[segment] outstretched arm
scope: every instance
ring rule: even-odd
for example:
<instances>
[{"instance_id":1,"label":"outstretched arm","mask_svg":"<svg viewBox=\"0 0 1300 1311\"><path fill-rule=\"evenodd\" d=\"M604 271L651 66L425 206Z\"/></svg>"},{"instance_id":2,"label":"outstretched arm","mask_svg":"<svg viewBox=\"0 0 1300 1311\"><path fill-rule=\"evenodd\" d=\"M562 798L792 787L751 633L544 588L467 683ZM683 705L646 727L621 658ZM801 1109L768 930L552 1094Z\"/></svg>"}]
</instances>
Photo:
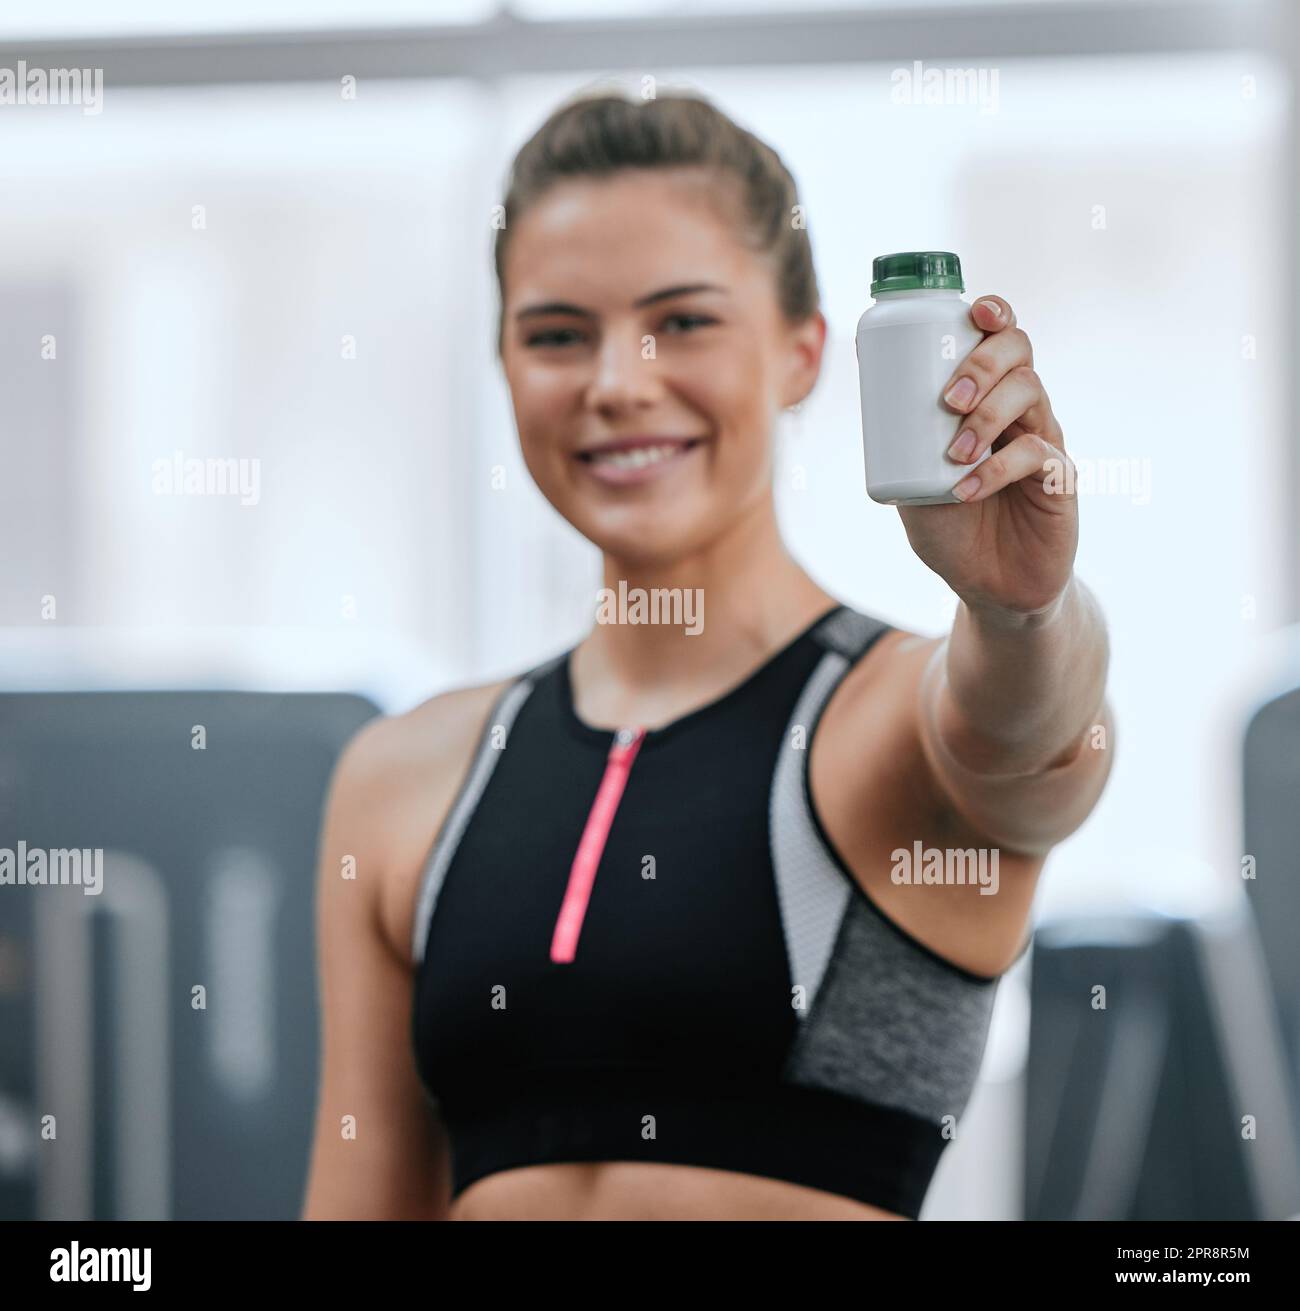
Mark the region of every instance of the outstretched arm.
<instances>
[{"instance_id":1,"label":"outstretched arm","mask_svg":"<svg viewBox=\"0 0 1300 1311\"><path fill-rule=\"evenodd\" d=\"M1098 602L1072 572L1079 534L1074 464L1034 363L1032 345L1007 301L989 295L972 306L972 321L987 334L959 365L943 390L946 403L966 417L949 453L957 466L986 458L957 488L962 504L898 508L910 541L921 561L945 579L960 600L952 632L936 643L919 689L919 719L924 754L940 791L954 810L1009 848L1041 854L1079 826L1104 789L1113 756L1113 715L1104 695L1110 647Z\"/></svg>"},{"instance_id":2,"label":"outstretched arm","mask_svg":"<svg viewBox=\"0 0 1300 1311\"><path fill-rule=\"evenodd\" d=\"M1042 854L1082 824L1103 791L1113 760L1113 714L1104 694L1109 651L1101 608L1080 581L1073 578L1057 604L1040 616L1020 617L976 611L961 603L950 637L937 641L920 685L922 744L935 779L952 806L996 842L1011 849Z\"/></svg>"}]
</instances>

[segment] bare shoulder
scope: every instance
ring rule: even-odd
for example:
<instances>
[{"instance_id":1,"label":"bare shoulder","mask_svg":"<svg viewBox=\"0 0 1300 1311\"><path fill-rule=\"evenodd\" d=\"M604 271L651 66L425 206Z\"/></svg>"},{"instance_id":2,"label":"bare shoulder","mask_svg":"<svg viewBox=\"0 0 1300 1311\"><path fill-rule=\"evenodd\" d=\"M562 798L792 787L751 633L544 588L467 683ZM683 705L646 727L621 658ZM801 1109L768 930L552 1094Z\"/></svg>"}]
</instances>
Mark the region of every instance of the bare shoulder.
<instances>
[{"instance_id":1,"label":"bare shoulder","mask_svg":"<svg viewBox=\"0 0 1300 1311\"><path fill-rule=\"evenodd\" d=\"M859 712L869 708L878 724L882 714L886 715L888 725L905 728L914 708L905 693L919 689L920 680L931 657L943 639L923 636L903 629L891 628L881 636L845 675L836 688L827 706L827 723L841 722L846 716L856 720Z\"/></svg>"},{"instance_id":2,"label":"bare shoulder","mask_svg":"<svg viewBox=\"0 0 1300 1311\"><path fill-rule=\"evenodd\" d=\"M888 773L897 800L906 799L906 813L915 820L926 821L939 802L922 749L917 721L918 693L923 672L942 638L930 638L902 629L890 628L846 673L828 700L816 741L822 773L838 793L841 783L851 792L862 790L877 791L877 764ZM861 787L852 786L856 777Z\"/></svg>"},{"instance_id":3,"label":"bare shoulder","mask_svg":"<svg viewBox=\"0 0 1300 1311\"><path fill-rule=\"evenodd\" d=\"M450 1194L447 1144L417 1073L409 1032L413 1004L410 935L415 890L424 857L472 757L476 738L496 695L512 680L444 692L403 715L372 720L349 741L335 766L322 830L318 875L317 920L323 1038L321 1082L310 1173L303 1209L304 1218L445 1218ZM357 1138L342 1138L338 1127L345 1117L365 1127Z\"/></svg>"},{"instance_id":4,"label":"bare shoulder","mask_svg":"<svg viewBox=\"0 0 1300 1311\"><path fill-rule=\"evenodd\" d=\"M331 791L331 824L346 831L349 840L343 844L356 859L359 876L372 875L379 926L389 947L405 965L411 963L410 938L419 879L428 853L470 767L475 748L498 696L516 679L506 678L495 682L457 688L435 695L403 714L372 719L348 742L337 764Z\"/></svg>"},{"instance_id":5,"label":"bare shoulder","mask_svg":"<svg viewBox=\"0 0 1300 1311\"><path fill-rule=\"evenodd\" d=\"M935 887L918 896L915 888L897 886L890 877L896 851L910 851L918 840L926 850L976 850L996 846L954 810L932 770L923 746L919 717L921 679L942 639L895 629L884 636L846 673L826 704L822 724L813 739L808 765L810 790L823 827L837 853L870 898L907 933L949 961L981 975L995 975L1015 959L1022 947L1036 880L1044 858L1000 850L1001 896L984 896L970 887Z\"/></svg>"}]
</instances>

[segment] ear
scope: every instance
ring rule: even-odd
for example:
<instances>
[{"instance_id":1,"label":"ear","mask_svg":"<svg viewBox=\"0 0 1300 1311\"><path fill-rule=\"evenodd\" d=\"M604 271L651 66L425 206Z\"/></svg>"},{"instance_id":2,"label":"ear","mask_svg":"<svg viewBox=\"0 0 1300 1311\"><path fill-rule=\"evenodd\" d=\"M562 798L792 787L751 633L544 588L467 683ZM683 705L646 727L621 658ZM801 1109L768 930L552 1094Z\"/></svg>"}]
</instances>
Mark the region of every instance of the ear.
<instances>
[{"instance_id":1,"label":"ear","mask_svg":"<svg viewBox=\"0 0 1300 1311\"><path fill-rule=\"evenodd\" d=\"M778 400L782 408L788 408L801 402L811 393L819 376L828 328L825 316L818 309L799 323L788 325L786 329L787 365Z\"/></svg>"}]
</instances>

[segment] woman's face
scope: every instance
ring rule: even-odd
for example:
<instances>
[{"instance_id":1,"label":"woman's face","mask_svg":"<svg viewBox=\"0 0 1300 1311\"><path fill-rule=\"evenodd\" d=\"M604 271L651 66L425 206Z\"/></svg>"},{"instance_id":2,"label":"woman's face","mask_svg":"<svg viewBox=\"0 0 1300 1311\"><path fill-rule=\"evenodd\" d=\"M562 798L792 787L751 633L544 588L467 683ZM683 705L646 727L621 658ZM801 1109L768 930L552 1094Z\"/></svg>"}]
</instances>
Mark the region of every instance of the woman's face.
<instances>
[{"instance_id":1,"label":"woman's face","mask_svg":"<svg viewBox=\"0 0 1300 1311\"><path fill-rule=\"evenodd\" d=\"M810 392L819 370L826 323L819 313L800 325L788 325L780 313L772 267L743 244L722 205L717 178L695 170L627 170L606 179L575 179L554 186L516 222L506 251L502 355L525 463L542 492L563 516L601 549L628 561L667 564L708 544L770 495L775 416Z\"/></svg>"}]
</instances>

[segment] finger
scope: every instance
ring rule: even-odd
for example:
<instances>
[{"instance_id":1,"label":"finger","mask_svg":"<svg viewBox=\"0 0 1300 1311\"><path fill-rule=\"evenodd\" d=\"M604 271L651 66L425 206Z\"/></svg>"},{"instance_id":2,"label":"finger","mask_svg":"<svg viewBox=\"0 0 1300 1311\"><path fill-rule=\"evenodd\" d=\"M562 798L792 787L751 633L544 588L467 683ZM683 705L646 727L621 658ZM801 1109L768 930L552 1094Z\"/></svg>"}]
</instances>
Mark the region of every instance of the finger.
<instances>
[{"instance_id":1,"label":"finger","mask_svg":"<svg viewBox=\"0 0 1300 1311\"><path fill-rule=\"evenodd\" d=\"M1034 479L1063 500L1072 499L1075 495L1074 467L1066 454L1037 433L1024 433L993 454L953 489L953 494L966 503L983 500L1005 487L1026 478Z\"/></svg>"},{"instance_id":2,"label":"finger","mask_svg":"<svg viewBox=\"0 0 1300 1311\"><path fill-rule=\"evenodd\" d=\"M998 437L1018 421L1022 430L1043 433L1052 430L1050 407L1038 376L1032 369L1022 366L1012 370L993 388L962 423L947 453L949 457L960 462L973 462L992 446Z\"/></svg>"},{"instance_id":3,"label":"finger","mask_svg":"<svg viewBox=\"0 0 1300 1311\"><path fill-rule=\"evenodd\" d=\"M993 333L973 348L957 367L942 390L943 401L958 412L969 412L1006 375L1019 366L1033 366L1033 349L1029 338L1020 328L1014 328L1004 332Z\"/></svg>"},{"instance_id":4,"label":"finger","mask_svg":"<svg viewBox=\"0 0 1300 1311\"><path fill-rule=\"evenodd\" d=\"M981 297L972 304L971 313L973 322L984 331L997 331L1016 326L1015 313L1009 303L999 296L990 294Z\"/></svg>"}]
</instances>

